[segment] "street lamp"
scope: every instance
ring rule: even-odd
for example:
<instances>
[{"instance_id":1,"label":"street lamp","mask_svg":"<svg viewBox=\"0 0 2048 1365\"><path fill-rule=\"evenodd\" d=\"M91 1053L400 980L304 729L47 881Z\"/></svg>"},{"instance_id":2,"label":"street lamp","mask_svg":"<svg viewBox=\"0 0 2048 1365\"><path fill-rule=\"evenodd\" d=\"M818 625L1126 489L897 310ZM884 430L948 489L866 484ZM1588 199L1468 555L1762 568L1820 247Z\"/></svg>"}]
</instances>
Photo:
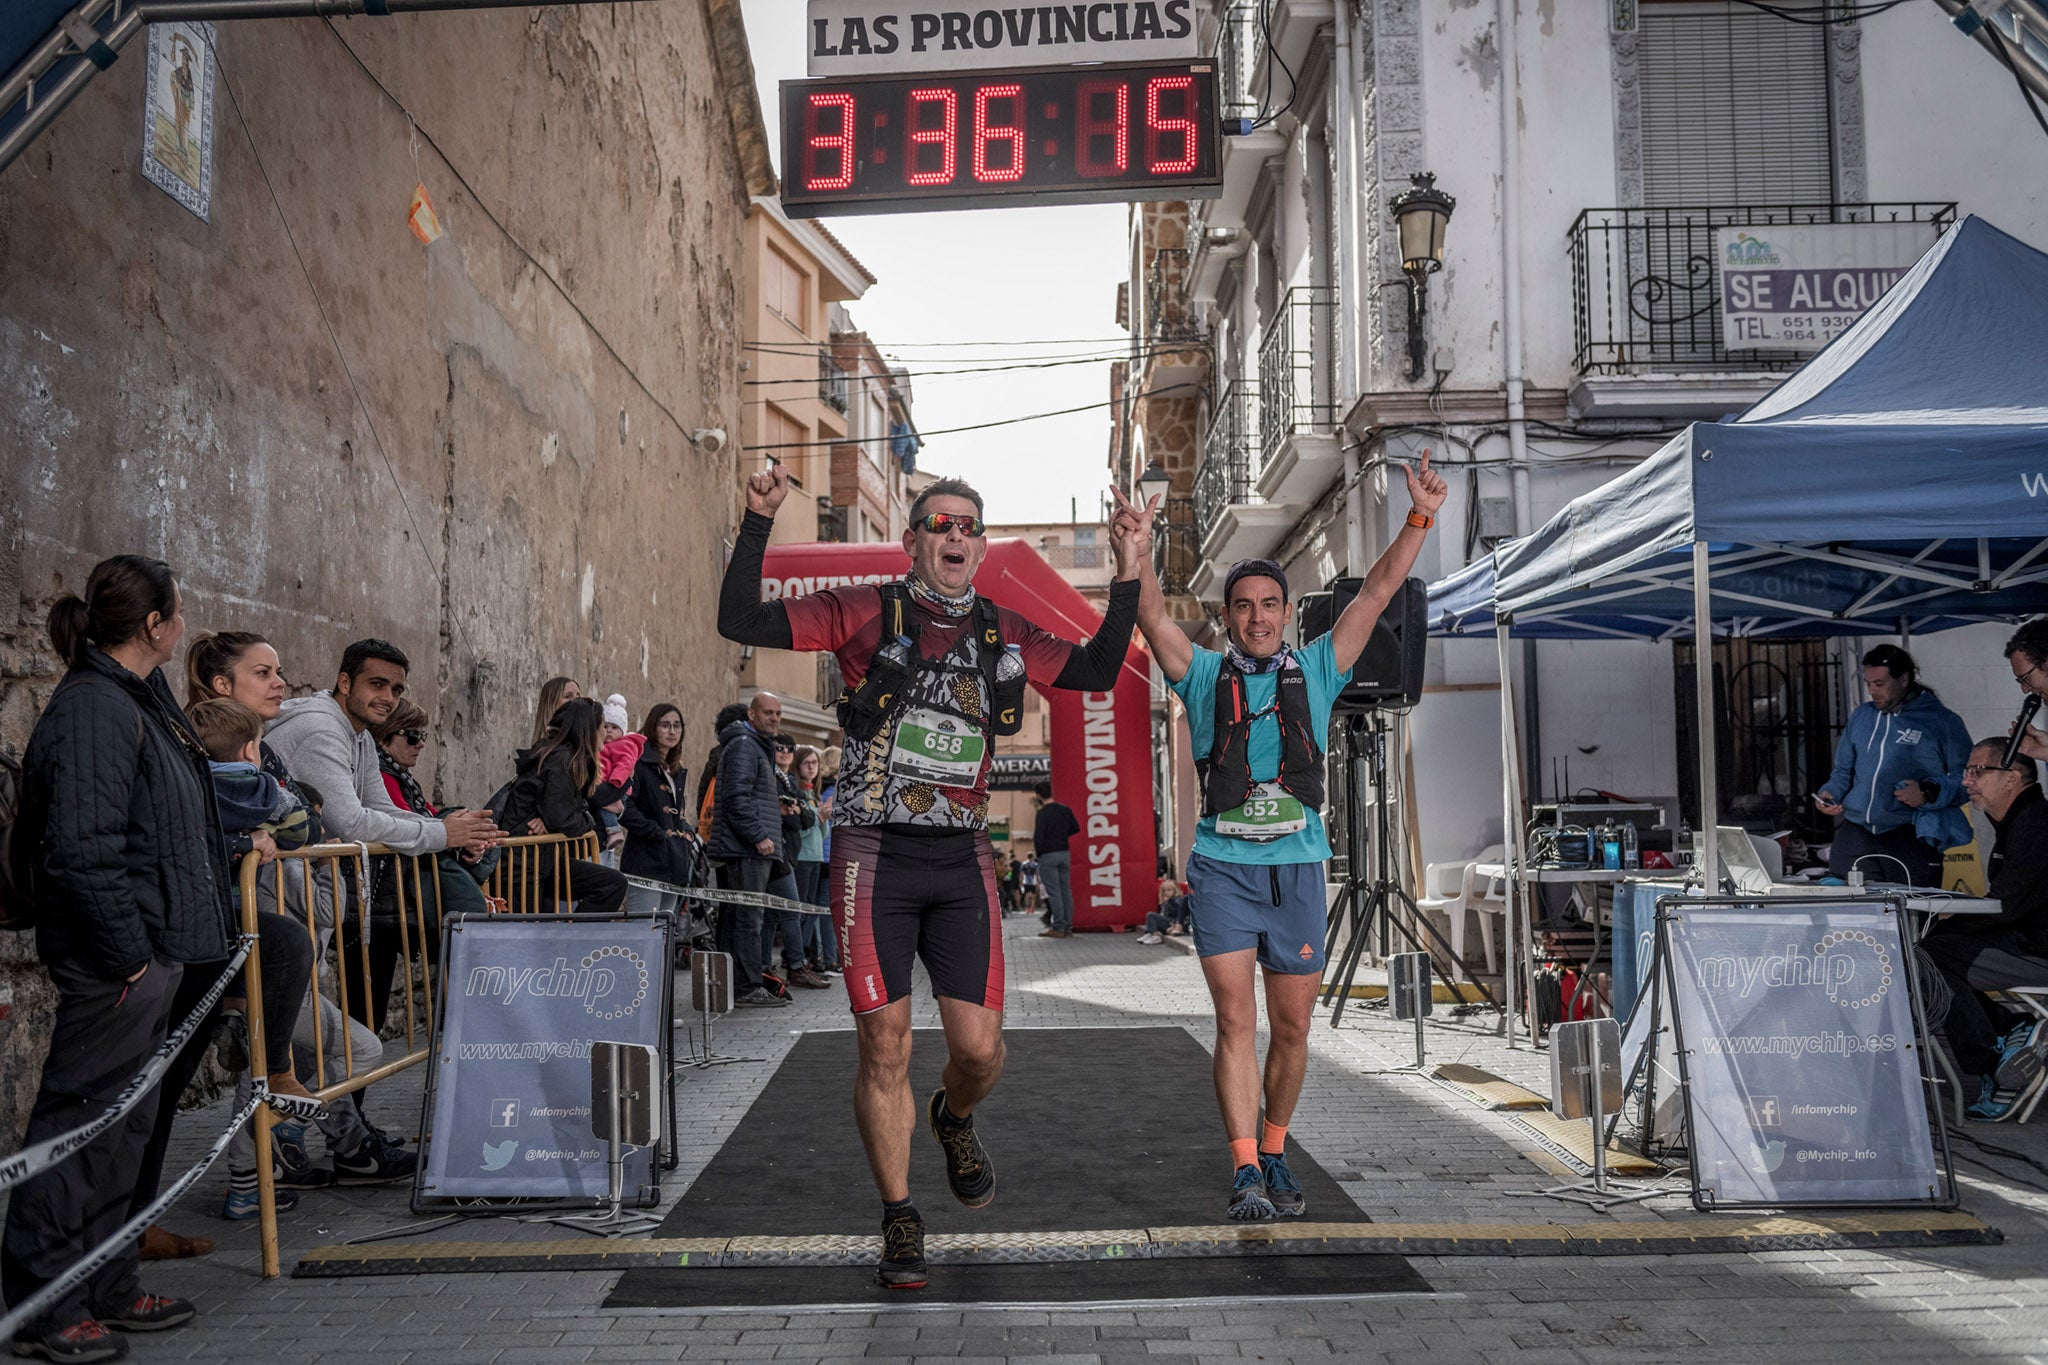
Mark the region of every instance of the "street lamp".
<instances>
[{"instance_id":1,"label":"street lamp","mask_svg":"<svg viewBox=\"0 0 2048 1365\"><path fill-rule=\"evenodd\" d=\"M1151 462L1137 481L1140 504L1147 502L1155 495L1163 495L1170 490L1172 481L1171 476L1156 459Z\"/></svg>"},{"instance_id":2,"label":"street lamp","mask_svg":"<svg viewBox=\"0 0 2048 1365\"><path fill-rule=\"evenodd\" d=\"M1411 175L1411 188L1392 198L1388 204L1397 224L1403 269L1408 285L1408 310L1409 380L1414 381L1424 376L1426 346L1424 315L1427 276L1442 267L1445 228L1457 202L1453 197L1435 187L1433 172Z\"/></svg>"}]
</instances>

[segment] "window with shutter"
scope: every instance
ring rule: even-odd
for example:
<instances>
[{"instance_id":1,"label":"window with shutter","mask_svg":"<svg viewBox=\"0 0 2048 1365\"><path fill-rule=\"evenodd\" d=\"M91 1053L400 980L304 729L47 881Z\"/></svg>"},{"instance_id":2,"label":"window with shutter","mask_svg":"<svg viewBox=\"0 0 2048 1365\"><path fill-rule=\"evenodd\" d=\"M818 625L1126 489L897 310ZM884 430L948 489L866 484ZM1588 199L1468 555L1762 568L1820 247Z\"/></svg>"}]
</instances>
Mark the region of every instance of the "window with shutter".
<instances>
[{"instance_id":1,"label":"window with shutter","mask_svg":"<svg viewBox=\"0 0 2048 1365\"><path fill-rule=\"evenodd\" d=\"M1641 8L1638 46L1645 204L1652 207L1826 204L1833 200L1833 153L1830 125L1826 27L1795 22L1733 3L1649 3ZM1820 16L1820 4L1794 3Z\"/></svg>"}]
</instances>

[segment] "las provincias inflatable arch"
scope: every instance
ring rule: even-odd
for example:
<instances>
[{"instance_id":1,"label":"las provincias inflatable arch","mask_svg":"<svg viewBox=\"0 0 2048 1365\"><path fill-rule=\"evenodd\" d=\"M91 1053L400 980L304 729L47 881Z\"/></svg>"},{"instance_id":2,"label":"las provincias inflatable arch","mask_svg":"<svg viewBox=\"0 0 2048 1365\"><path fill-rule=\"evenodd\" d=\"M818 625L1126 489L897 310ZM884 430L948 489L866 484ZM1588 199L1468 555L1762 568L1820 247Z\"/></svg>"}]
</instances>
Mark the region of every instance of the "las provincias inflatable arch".
<instances>
[{"instance_id":1,"label":"las provincias inflatable arch","mask_svg":"<svg viewBox=\"0 0 2048 1365\"><path fill-rule=\"evenodd\" d=\"M1071 851L1076 929L1119 929L1137 925L1156 904L1156 847L1151 762L1149 658L1133 643L1111 693L1084 693L1038 686L1048 705L1051 722L1050 767L1055 798L1073 809L1084 830ZM1102 624L1101 614L1026 541L1012 538L991 540L975 580L975 589L1057 635L1077 641L1090 637ZM908 570L908 559L898 543L770 545L763 570L763 599L798 596L833 587L895 580ZM998 755L1014 740L998 739Z\"/></svg>"}]
</instances>

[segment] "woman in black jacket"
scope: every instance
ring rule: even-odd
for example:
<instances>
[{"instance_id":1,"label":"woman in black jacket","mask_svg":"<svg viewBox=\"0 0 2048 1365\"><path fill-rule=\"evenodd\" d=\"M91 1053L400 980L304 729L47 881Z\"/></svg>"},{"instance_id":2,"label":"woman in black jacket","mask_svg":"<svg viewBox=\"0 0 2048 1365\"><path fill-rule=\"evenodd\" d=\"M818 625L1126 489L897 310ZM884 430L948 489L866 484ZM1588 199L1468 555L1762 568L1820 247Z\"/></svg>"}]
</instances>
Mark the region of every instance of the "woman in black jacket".
<instances>
[{"instance_id":1,"label":"woman in black jacket","mask_svg":"<svg viewBox=\"0 0 2048 1365\"><path fill-rule=\"evenodd\" d=\"M515 781L507 800L504 828L527 829L536 820L545 831L574 838L598 830L597 807L619 800L619 793L600 781L598 758L602 706L591 698L580 698L561 704L540 743L518 755ZM627 884L623 874L594 862L572 859L567 864L567 893L579 913L610 913L621 907ZM563 889L555 886L555 857L541 858L541 880L550 899L559 901Z\"/></svg>"},{"instance_id":2,"label":"woman in black jacket","mask_svg":"<svg viewBox=\"0 0 2048 1365\"><path fill-rule=\"evenodd\" d=\"M679 707L665 701L649 709L640 732L646 739L619 819L628 834L619 869L625 874L684 888L696 884L697 843L693 816L685 811L688 774L683 764L684 722ZM678 911L680 898L676 893L632 886L626 895L628 909Z\"/></svg>"},{"instance_id":3,"label":"woman in black jacket","mask_svg":"<svg viewBox=\"0 0 2048 1365\"><path fill-rule=\"evenodd\" d=\"M23 1146L30 1146L82 1126L107 1110L163 1040L186 965L196 974L227 957L232 934L224 840L211 794L207 760L161 674L185 630L179 591L167 564L138 556L117 556L94 567L82 598L67 594L50 611L49 638L69 668L39 719L24 756L24 792L13 843L37 923L37 950L59 994L51 1042ZM175 1106L178 1096L158 1087L106 1132L58 1165L29 1178L13 1190L0 1243L0 1287L9 1303L19 1303L111 1237L127 1218L141 1160L160 1103ZM146 1330L178 1325L195 1315L191 1302L149 1294L140 1287L138 1243L117 1246L113 1259L16 1334L13 1350L54 1359L112 1359L122 1351L107 1329Z\"/></svg>"}]
</instances>

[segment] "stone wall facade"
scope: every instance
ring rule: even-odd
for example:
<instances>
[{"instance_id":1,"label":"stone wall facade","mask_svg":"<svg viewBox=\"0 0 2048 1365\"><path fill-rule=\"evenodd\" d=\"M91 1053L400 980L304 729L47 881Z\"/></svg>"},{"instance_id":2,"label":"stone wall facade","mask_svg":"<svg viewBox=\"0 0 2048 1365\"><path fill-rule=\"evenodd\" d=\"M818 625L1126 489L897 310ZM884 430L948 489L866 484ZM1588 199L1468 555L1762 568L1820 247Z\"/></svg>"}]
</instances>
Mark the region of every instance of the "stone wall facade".
<instances>
[{"instance_id":1,"label":"stone wall facade","mask_svg":"<svg viewBox=\"0 0 2048 1365\"><path fill-rule=\"evenodd\" d=\"M635 724L653 701L677 700L700 752L715 709L733 694L737 652L713 634L717 584L738 500L734 438L715 453L691 440L697 428L740 429L741 220L750 194L773 191L736 0L219 25L211 214L203 221L141 178L142 38L0 177L0 737L17 754L61 670L43 632L49 604L107 554L131 550L166 558L182 580L190 629L254 629L274 641L297 693L330 686L345 642L380 635L404 648L435 734L421 775L443 802L479 804L509 775L542 679L566 672L589 693L624 692ZM0 942L0 985L13 1009L0 1026L0 1148L11 1149L35 1086L47 1030L48 991L26 935ZM415 184L429 193L446 235L426 245L407 228Z\"/></svg>"}]
</instances>

